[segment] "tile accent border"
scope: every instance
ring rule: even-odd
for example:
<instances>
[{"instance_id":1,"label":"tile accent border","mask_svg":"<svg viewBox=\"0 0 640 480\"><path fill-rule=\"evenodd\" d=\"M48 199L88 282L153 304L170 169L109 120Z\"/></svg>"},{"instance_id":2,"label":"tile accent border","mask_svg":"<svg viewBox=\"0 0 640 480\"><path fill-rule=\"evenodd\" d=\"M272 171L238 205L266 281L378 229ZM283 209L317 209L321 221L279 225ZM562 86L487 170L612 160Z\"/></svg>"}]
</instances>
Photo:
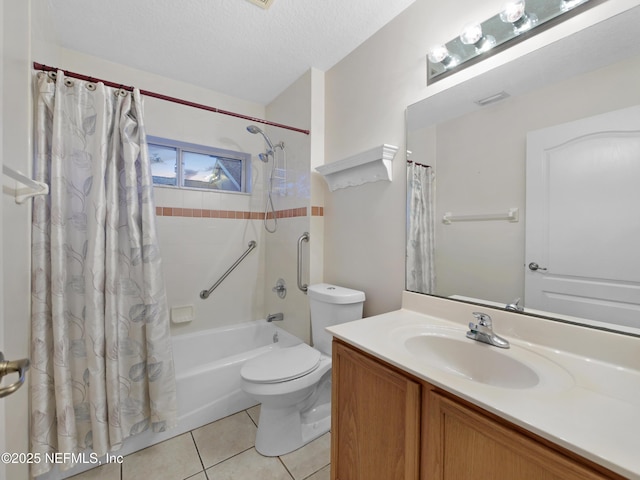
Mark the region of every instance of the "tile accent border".
<instances>
[{"instance_id":1,"label":"tile accent border","mask_svg":"<svg viewBox=\"0 0 640 480\"><path fill-rule=\"evenodd\" d=\"M223 210L198 209L166 207L156 206L156 216L179 217L212 218L239 219L262 220L265 218L264 212ZM287 209L276 211L276 218L291 218L303 216L307 216L308 207L301 207L297 208ZM324 216L324 208L320 206L311 206L311 216ZM274 214L270 212L267 216L268 219L272 219Z\"/></svg>"}]
</instances>

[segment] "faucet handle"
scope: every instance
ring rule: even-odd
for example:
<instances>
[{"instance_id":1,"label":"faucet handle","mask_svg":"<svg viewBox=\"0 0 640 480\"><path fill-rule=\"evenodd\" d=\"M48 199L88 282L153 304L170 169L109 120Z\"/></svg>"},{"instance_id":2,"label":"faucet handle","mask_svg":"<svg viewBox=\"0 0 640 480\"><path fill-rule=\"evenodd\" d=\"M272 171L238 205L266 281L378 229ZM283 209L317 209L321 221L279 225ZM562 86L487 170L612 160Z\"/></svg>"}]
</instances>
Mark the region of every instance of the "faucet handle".
<instances>
[{"instance_id":1,"label":"faucet handle","mask_svg":"<svg viewBox=\"0 0 640 480\"><path fill-rule=\"evenodd\" d=\"M276 285L272 288L272 291L276 293L279 298L284 299L286 296L287 289L286 286L284 279L280 278L277 281Z\"/></svg>"},{"instance_id":2,"label":"faucet handle","mask_svg":"<svg viewBox=\"0 0 640 480\"><path fill-rule=\"evenodd\" d=\"M491 327L492 325L492 321L491 317L487 314L480 312L472 312L472 314L476 319L478 322L478 326Z\"/></svg>"}]
</instances>

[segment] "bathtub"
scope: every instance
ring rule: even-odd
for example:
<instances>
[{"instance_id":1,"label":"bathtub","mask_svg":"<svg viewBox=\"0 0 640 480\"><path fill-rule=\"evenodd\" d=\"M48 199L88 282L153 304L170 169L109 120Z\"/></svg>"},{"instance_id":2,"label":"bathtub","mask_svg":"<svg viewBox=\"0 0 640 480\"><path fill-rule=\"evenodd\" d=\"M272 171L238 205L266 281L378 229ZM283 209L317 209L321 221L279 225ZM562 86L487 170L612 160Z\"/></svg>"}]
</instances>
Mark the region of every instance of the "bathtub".
<instances>
[{"instance_id":1,"label":"bathtub","mask_svg":"<svg viewBox=\"0 0 640 480\"><path fill-rule=\"evenodd\" d=\"M124 456L189 431L250 407L257 403L241 390L240 369L246 360L275 349L300 344L301 340L278 327L263 320L258 320L186 334L173 336L173 350L176 378L178 413L178 425L167 432L155 433L148 431L127 439L122 448L110 455ZM37 478L41 480L61 480L89 469L95 465L81 464L62 473L56 469Z\"/></svg>"},{"instance_id":2,"label":"bathtub","mask_svg":"<svg viewBox=\"0 0 640 480\"><path fill-rule=\"evenodd\" d=\"M245 361L274 349L299 344L301 340L276 326L263 320L260 320L176 336L173 340L173 349L176 375L178 412L178 429L180 434L255 405L254 401L241 390L240 370Z\"/></svg>"}]
</instances>

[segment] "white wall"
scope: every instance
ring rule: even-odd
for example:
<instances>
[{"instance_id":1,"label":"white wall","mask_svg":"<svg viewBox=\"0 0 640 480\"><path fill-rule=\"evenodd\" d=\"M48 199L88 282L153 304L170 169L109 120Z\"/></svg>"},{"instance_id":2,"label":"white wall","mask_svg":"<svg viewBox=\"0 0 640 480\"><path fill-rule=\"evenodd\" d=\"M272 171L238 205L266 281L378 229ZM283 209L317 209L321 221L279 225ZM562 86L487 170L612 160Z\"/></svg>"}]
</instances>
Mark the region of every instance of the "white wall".
<instances>
[{"instance_id":1,"label":"white wall","mask_svg":"<svg viewBox=\"0 0 640 480\"><path fill-rule=\"evenodd\" d=\"M31 146L30 60L30 27L29 22L30 2L22 0L3 1L3 16L2 33L3 37L2 124L3 135L2 160L6 165L24 172L30 172ZM17 359L29 357L30 248L29 239L31 204L16 205L11 193L15 186L14 181L4 176L3 180L2 231L3 282L4 352L6 359ZM2 433L5 437L5 449L10 452L28 452L28 390L26 386L2 400L5 410L5 424ZM11 464L6 466L6 478L27 478L28 466L24 464ZM8 381L16 381L13 374Z\"/></svg>"},{"instance_id":2,"label":"white wall","mask_svg":"<svg viewBox=\"0 0 640 480\"><path fill-rule=\"evenodd\" d=\"M325 163L336 161L384 143L394 144L400 148L393 165L393 181L375 183L326 193L325 228L325 280L363 290L367 295L364 315L374 315L399 308L404 287L405 249L405 128L404 113L407 106L457 83L463 79L482 72L527 51L531 46L549 43L560 34L566 35L590 22L605 18L617 9L623 10L637 4L637 0L606 2L555 28L427 88L426 83L426 54L431 46L454 38L467 22L487 19L500 10L503 0L451 2L438 2L431 0L418 0L326 73L326 122Z\"/></svg>"},{"instance_id":3,"label":"white wall","mask_svg":"<svg viewBox=\"0 0 640 480\"><path fill-rule=\"evenodd\" d=\"M325 73L311 68L311 92L310 105L311 111L310 180L312 213L310 224L312 238L309 245L310 264L309 279L309 284L316 284L324 281L324 242L325 234L324 227L325 183L323 177L314 168L324 164L325 158Z\"/></svg>"}]
</instances>

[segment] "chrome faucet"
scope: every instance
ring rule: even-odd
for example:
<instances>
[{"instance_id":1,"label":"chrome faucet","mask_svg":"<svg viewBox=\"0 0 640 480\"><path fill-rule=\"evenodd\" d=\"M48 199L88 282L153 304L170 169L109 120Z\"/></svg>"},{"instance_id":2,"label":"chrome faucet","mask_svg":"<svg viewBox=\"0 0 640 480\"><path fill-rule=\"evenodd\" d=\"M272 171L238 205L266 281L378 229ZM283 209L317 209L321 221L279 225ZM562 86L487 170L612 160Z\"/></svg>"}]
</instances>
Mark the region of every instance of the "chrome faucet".
<instances>
[{"instance_id":1,"label":"chrome faucet","mask_svg":"<svg viewBox=\"0 0 640 480\"><path fill-rule=\"evenodd\" d=\"M477 325L470 321L469 326L469 331L465 334L468 338L502 348L509 348L510 346L507 340L495 334L492 327L492 321L490 316L481 312L472 312L477 321Z\"/></svg>"},{"instance_id":2,"label":"chrome faucet","mask_svg":"<svg viewBox=\"0 0 640 480\"><path fill-rule=\"evenodd\" d=\"M521 298L517 298L512 302L506 305L505 308L507 310L520 312L524 312L524 307L518 304L520 303Z\"/></svg>"},{"instance_id":3,"label":"chrome faucet","mask_svg":"<svg viewBox=\"0 0 640 480\"><path fill-rule=\"evenodd\" d=\"M276 313L274 314L268 314L266 320L268 322L278 321L282 321L284 318L284 317L283 313Z\"/></svg>"}]
</instances>

